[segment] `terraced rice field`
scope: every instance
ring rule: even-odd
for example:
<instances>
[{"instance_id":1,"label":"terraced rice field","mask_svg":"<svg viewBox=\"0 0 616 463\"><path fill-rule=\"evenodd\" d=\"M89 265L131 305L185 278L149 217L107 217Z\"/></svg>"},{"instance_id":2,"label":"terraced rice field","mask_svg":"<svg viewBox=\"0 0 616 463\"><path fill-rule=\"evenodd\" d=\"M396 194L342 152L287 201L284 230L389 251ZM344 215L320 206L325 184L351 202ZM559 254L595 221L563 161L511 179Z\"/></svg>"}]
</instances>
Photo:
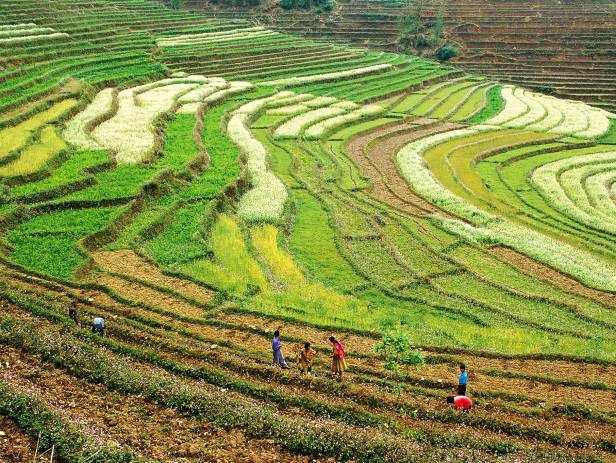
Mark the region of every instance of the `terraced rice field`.
<instances>
[{"instance_id":1,"label":"terraced rice field","mask_svg":"<svg viewBox=\"0 0 616 463\"><path fill-rule=\"evenodd\" d=\"M335 462L616 462L616 239L616 116L602 108L558 98L419 58L301 39L238 20L217 19L203 13L172 9L152 0L33 1L8 0L0 4L0 326L0 460L69 462ZM387 372L374 347L386 333L406 334L425 356L425 365ZM468 365L474 409L465 414L447 406L462 361ZM340 383L330 376L331 334L346 345L349 369ZM293 361L295 349L309 340L317 351L313 375L300 376ZM73 300L86 329L94 316L104 316L108 334L102 338L75 324L67 314ZM271 336L279 328L291 371L271 366Z\"/></svg>"},{"instance_id":2,"label":"terraced rice field","mask_svg":"<svg viewBox=\"0 0 616 463\"><path fill-rule=\"evenodd\" d=\"M419 21L427 27L426 36L430 38L437 17L443 13L441 41L453 41L462 55L454 61L463 69L505 82L551 92L562 97L582 100L611 111L615 110L616 85L613 66L616 19L616 7L611 0L574 1L532 0L459 0L451 1L432 0L423 2ZM383 0L339 0L332 11L315 14L315 8L274 11L270 8L257 9L217 7L221 2L201 0L185 0L184 7L196 10L206 9L218 18L243 18L265 24L278 30L303 36L390 50L399 46L401 16L416 16L415 2Z\"/></svg>"}]
</instances>

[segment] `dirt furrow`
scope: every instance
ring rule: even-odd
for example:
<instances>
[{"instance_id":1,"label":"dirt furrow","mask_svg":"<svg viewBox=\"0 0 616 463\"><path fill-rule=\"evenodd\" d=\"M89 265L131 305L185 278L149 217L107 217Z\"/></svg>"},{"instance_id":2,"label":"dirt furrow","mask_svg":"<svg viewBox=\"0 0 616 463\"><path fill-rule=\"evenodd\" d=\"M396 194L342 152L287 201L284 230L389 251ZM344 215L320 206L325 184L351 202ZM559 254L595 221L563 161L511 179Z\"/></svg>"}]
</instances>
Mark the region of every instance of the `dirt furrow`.
<instances>
[{"instance_id":1,"label":"dirt furrow","mask_svg":"<svg viewBox=\"0 0 616 463\"><path fill-rule=\"evenodd\" d=\"M21 463L28 462L39 463L43 460L34 460L36 444L36 440L31 439L26 433L24 433L14 421L4 416L0 415L0 461L4 463Z\"/></svg>"},{"instance_id":2,"label":"dirt furrow","mask_svg":"<svg viewBox=\"0 0 616 463\"><path fill-rule=\"evenodd\" d=\"M408 184L400 174L394 159L395 153L404 145L413 141L432 134L457 127L456 125L441 123L434 124L431 119L417 119L408 121L403 121L399 124L386 126L360 135L352 139L345 147L346 154L358 164L362 170L363 174L370 178L372 183L371 194L376 198L402 211L421 215L431 213L442 212L437 208L417 195L409 188Z\"/></svg>"},{"instance_id":3,"label":"dirt furrow","mask_svg":"<svg viewBox=\"0 0 616 463\"><path fill-rule=\"evenodd\" d=\"M238 462L270 461L309 462L314 460L289 454L268 441L247 439L238 429L228 432L210 426L202 420L194 420L171 409L160 407L135 395L124 395L109 391L104 387L71 376L36 357L10 347L0 345L0 353L8 364L1 372L2 381L20 390L28 392L38 397L71 422L78 424L92 435L105 440L110 440L130 447L148 459L165 462L186 463L195 461Z\"/></svg>"},{"instance_id":4,"label":"dirt furrow","mask_svg":"<svg viewBox=\"0 0 616 463\"><path fill-rule=\"evenodd\" d=\"M213 292L189 280L166 275L154 264L148 261L131 250L122 250L118 251L98 252L93 254L93 258L96 263L102 270L113 273L122 274L141 280L160 287L167 288L202 303L207 303L213 295Z\"/></svg>"}]
</instances>

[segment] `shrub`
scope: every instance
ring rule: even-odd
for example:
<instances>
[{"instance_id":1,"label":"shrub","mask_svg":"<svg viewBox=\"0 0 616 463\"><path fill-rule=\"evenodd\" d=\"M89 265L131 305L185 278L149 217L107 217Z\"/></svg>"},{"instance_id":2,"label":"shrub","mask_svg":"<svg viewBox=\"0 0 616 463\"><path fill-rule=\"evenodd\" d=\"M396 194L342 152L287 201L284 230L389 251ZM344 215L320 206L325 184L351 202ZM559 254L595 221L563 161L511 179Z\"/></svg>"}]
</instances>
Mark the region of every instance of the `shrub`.
<instances>
[{"instance_id":1,"label":"shrub","mask_svg":"<svg viewBox=\"0 0 616 463\"><path fill-rule=\"evenodd\" d=\"M439 61L447 61L452 58L459 56L459 53L457 49L450 45L445 45L445 46L436 51L436 56Z\"/></svg>"}]
</instances>

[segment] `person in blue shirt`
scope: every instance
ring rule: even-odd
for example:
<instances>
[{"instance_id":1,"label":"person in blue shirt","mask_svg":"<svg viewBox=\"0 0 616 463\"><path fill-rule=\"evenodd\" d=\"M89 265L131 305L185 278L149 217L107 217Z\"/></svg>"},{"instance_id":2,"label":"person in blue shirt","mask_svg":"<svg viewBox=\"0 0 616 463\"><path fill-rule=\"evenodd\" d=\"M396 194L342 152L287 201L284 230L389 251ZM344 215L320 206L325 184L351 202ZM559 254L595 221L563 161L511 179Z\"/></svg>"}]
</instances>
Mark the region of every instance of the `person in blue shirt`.
<instances>
[{"instance_id":1,"label":"person in blue shirt","mask_svg":"<svg viewBox=\"0 0 616 463\"><path fill-rule=\"evenodd\" d=\"M465 364L462 363L459 365L460 369L460 373L458 383L458 389L457 387L458 396L465 396L467 387L468 377Z\"/></svg>"}]
</instances>

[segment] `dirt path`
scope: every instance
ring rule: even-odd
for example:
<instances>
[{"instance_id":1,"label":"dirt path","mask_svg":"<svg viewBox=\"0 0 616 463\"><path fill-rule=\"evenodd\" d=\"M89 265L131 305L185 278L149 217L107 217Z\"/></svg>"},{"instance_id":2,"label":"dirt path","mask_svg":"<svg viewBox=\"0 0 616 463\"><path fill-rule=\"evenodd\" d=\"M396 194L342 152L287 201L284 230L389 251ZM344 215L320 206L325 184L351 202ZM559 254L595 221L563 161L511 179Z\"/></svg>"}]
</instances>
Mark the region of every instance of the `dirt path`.
<instances>
[{"instance_id":1,"label":"dirt path","mask_svg":"<svg viewBox=\"0 0 616 463\"><path fill-rule=\"evenodd\" d=\"M358 405L363 403L362 397L382 402L386 408L378 413L386 413L394 398L387 387L364 382L356 371L378 380L385 378L380 363L374 359L353 358L354 351L350 350L351 370L342 390L324 395L305 388L309 385L296 381L280 383L273 369L271 378L267 375L270 352L268 339L256 334L250 334L251 330L274 325L274 321L252 316L245 317L236 314L226 320L237 322L242 329L222 329L205 325L196 325L186 322L173 323L178 327L213 340L221 339L250 350L243 354L232 346L228 349L224 347L209 352L211 344L160 330L141 330L137 327L133 334L123 328L122 318L111 316L110 336L124 342L144 344L150 348L158 345L165 358L174 359L184 365L208 368L209 364L228 370L229 374L238 375L251 383L272 386L284 393L291 393L313 397L326 403L337 403L341 405L359 400ZM481 406L474 415L482 416L505 423L509 422L541 429L548 423L551 430L558 430L568 436L587 435L594 440L602 436L609 436L611 427L585 420L580 422L569 417L547 416L548 422L541 415L534 417L507 412L506 400L494 400L496 408ZM588 391L542 385L532 387L524 380L504 380L474 375L472 387L488 391L529 394L530 398L552 403L562 397L561 403L569 403L572 397L588 400L600 407L609 406L610 396L604 391ZM470 432L474 437L495 438L493 434L475 426L468 428L437 421L417 420L396 414L391 416L413 428L426 429L437 432ZM418 373L433 381L453 382L455 366L441 364L427 366ZM437 413L443 413L447 408L441 399L410 392L403 394L406 400L415 401L418 405ZM328 355L322 355L318 369L320 375L328 369ZM179 353L179 346L200 355L205 354L212 360ZM286 323L282 326L285 333L292 333L291 328L301 330L307 328ZM291 357L291 344L287 344L287 355ZM139 309L140 315L147 316L149 311ZM93 310L89 306L79 305L84 310ZM352 337L344 340L351 347ZM123 310L135 310L130 306ZM317 381L328 381L323 377ZM291 378L298 374L291 372ZM345 400L337 400L338 395ZM481 404L487 401L481 398ZM258 374L259 370L266 375Z\"/></svg>"},{"instance_id":2,"label":"dirt path","mask_svg":"<svg viewBox=\"0 0 616 463\"><path fill-rule=\"evenodd\" d=\"M373 185L371 191L372 196L400 210L414 214L424 215L430 213L443 212L417 195L410 189L407 182L400 174L394 158L395 153L406 144L432 134L458 127L454 124L436 123L430 119L414 119L409 121L403 121L399 124L383 127L360 135L352 139L346 146L345 153L358 164L364 175L370 178Z\"/></svg>"},{"instance_id":3,"label":"dirt path","mask_svg":"<svg viewBox=\"0 0 616 463\"><path fill-rule=\"evenodd\" d=\"M138 303L160 308L170 312L189 317L199 318L203 318L204 314L204 309L190 303L165 292L156 290L132 281L128 281L122 278L113 276L106 274L101 274L96 277L96 282L110 288L121 296Z\"/></svg>"}]
</instances>

